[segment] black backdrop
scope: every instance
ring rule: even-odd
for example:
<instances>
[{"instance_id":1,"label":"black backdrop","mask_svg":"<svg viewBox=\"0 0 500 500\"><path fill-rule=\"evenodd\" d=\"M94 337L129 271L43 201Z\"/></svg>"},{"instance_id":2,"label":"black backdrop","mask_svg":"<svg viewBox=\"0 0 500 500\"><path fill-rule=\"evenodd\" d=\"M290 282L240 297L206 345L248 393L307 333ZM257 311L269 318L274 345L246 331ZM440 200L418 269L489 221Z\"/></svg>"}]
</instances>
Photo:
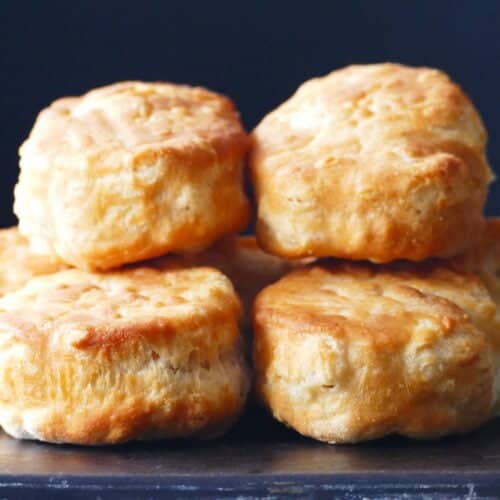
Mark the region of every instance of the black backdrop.
<instances>
[{"instance_id":1,"label":"black backdrop","mask_svg":"<svg viewBox=\"0 0 500 500\"><path fill-rule=\"evenodd\" d=\"M125 79L165 80L202 85L227 94L235 100L249 129L268 111L291 94L301 81L353 62L396 61L414 65L428 65L442 68L463 86L481 111L490 134L489 157L493 166L500 164L500 111L498 98L500 70L500 1L496 0L345 1L185 1L37 1L0 0L0 105L2 120L0 127L0 226L16 222L12 212L12 190L17 174L17 148L29 131L38 110L60 95L76 95L96 86ZM488 214L500 213L500 185L494 184L488 204Z\"/></svg>"}]
</instances>

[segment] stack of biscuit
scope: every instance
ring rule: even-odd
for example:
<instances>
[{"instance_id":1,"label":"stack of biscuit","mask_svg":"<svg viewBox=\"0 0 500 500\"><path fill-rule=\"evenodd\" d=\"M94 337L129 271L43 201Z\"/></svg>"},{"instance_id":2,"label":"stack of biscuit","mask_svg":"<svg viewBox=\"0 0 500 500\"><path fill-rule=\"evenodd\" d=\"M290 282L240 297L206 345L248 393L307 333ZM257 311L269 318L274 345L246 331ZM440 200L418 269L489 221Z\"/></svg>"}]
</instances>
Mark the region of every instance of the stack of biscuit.
<instances>
[{"instance_id":1,"label":"stack of biscuit","mask_svg":"<svg viewBox=\"0 0 500 500\"><path fill-rule=\"evenodd\" d=\"M0 250L4 256L1 288L7 292L0 301L0 426L13 437L92 445L124 442L129 440L195 436L210 437L222 434L241 414L249 387L249 375L240 334L241 303L229 279L216 269L191 256L247 225L250 207L242 188L243 163L249 141L231 100L204 89L163 83L124 82L91 91L81 97L60 99L41 112L28 139L20 148L20 176L15 192L15 209L20 226L0 233ZM171 253L188 253L186 257L171 256L145 261Z\"/></svg>"},{"instance_id":2,"label":"stack of biscuit","mask_svg":"<svg viewBox=\"0 0 500 500\"><path fill-rule=\"evenodd\" d=\"M349 67L303 84L293 96L263 119L254 132L250 162L258 205L257 236L263 249L283 257L335 257L291 273L259 294L254 305L254 361L257 391L274 416L305 435L329 442L357 442L394 433L416 438L430 438L469 431L490 418L497 410L499 395L497 371L499 284L498 276L500 221L484 219L482 212L492 175L485 156L486 132L477 112L463 91L439 70L388 64Z\"/></svg>"},{"instance_id":3,"label":"stack of biscuit","mask_svg":"<svg viewBox=\"0 0 500 500\"><path fill-rule=\"evenodd\" d=\"M41 112L20 151L20 174L14 204L20 227L0 231L0 409L0 425L11 436L59 443L110 444L139 439L218 436L228 429L242 412L251 382L244 343L253 324L253 363L257 396L276 418L305 435L328 442L357 442L393 433L422 438L465 432L494 416L498 406L500 302L500 220L485 220L482 213L492 175L485 156L486 133L476 110L458 86L438 70L383 64L348 67L303 84L294 96L264 118L249 138L230 99L205 89L164 83L124 82L93 90L80 97L60 99ZM250 206L241 183L247 156L257 211L256 238L234 236L250 222Z\"/></svg>"}]
</instances>

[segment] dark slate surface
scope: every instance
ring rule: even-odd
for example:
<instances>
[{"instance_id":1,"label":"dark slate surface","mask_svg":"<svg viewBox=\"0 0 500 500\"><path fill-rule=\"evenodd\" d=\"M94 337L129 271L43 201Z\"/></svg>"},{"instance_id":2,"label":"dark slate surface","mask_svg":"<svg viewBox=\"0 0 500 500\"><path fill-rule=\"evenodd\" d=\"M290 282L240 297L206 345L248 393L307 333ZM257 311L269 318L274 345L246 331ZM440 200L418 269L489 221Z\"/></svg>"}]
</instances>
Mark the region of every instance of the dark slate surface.
<instances>
[{"instance_id":1,"label":"dark slate surface","mask_svg":"<svg viewBox=\"0 0 500 500\"><path fill-rule=\"evenodd\" d=\"M342 497L351 499L372 498L492 498L500 496L500 420L494 421L469 435L432 442L417 442L395 437L355 446L333 446L306 439L280 425L261 412L253 409L225 438L215 441L140 443L116 447L94 448L49 445L31 442L19 442L0 434L0 498L36 499L41 498L65 499L70 498L120 499L135 498L274 498L323 498Z\"/></svg>"}]
</instances>

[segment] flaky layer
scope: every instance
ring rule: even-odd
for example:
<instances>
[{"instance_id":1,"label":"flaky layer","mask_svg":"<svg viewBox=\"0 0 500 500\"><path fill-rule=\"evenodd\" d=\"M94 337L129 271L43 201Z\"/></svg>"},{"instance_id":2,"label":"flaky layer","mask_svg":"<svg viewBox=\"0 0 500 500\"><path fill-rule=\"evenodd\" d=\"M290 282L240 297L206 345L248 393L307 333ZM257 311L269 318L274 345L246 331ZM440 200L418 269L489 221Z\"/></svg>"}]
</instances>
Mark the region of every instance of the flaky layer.
<instances>
[{"instance_id":1,"label":"flaky layer","mask_svg":"<svg viewBox=\"0 0 500 500\"><path fill-rule=\"evenodd\" d=\"M494 400L494 364L491 343L481 327L495 316L495 306L480 280L471 275L461 275L438 265L378 267L340 264L317 266L293 272L259 294L254 306L254 358L257 391L274 416L304 434L327 442L355 442L395 433L417 438L425 438L469 431L490 417Z\"/></svg>"},{"instance_id":2,"label":"flaky layer","mask_svg":"<svg viewBox=\"0 0 500 500\"><path fill-rule=\"evenodd\" d=\"M431 256L449 256L460 253L472 242L482 223L481 213L492 174L484 154L486 134L479 115L466 95L442 72L426 68L410 68L393 63L349 67L304 83L290 99L266 116L253 132L250 162L258 204L257 236L261 245L270 252L284 257L329 256L384 262L400 259L421 260Z\"/></svg>"},{"instance_id":3,"label":"flaky layer","mask_svg":"<svg viewBox=\"0 0 500 500\"><path fill-rule=\"evenodd\" d=\"M248 380L237 323L240 310L239 302L229 281L217 271L208 268L184 269L173 261L171 267L161 270L143 267L99 275L76 270L66 271L32 280L20 290L0 299L0 425L14 437L83 444L110 444L136 439L219 435L235 420L243 406L248 388Z\"/></svg>"},{"instance_id":4,"label":"flaky layer","mask_svg":"<svg viewBox=\"0 0 500 500\"><path fill-rule=\"evenodd\" d=\"M242 187L241 176L242 162L247 146L247 138L233 104L227 98L203 89L164 83L125 82L98 89L77 98L67 98L56 101L39 115L30 136L20 149L20 175L15 194L15 211L19 218L21 232L30 239L34 247L44 253L54 253L78 268L106 269L176 251L198 250L208 246L223 235L239 231L248 222L249 208Z\"/></svg>"}]
</instances>

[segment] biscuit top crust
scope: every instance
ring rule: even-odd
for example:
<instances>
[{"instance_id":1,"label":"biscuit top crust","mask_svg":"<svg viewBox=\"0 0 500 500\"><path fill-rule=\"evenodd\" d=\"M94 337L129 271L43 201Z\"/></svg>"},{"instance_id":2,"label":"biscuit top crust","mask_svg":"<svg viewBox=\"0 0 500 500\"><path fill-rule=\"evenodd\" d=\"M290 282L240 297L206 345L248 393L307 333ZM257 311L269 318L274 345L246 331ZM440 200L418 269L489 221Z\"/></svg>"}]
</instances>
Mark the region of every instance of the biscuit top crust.
<instances>
[{"instance_id":1,"label":"biscuit top crust","mask_svg":"<svg viewBox=\"0 0 500 500\"><path fill-rule=\"evenodd\" d=\"M89 349L130 340L138 337L161 341L176 334L189 335L200 335L200 329L208 323L232 321L236 325L241 306L230 282L223 274L214 269L203 267L188 269L172 260L169 267L164 263L162 270L143 266L139 266L108 273L96 274L74 269L33 279L21 289L0 299L0 332L8 332L27 342L53 342L79 349ZM223 330L226 337L228 330L233 336L238 334L237 328Z\"/></svg>"},{"instance_id":2,"label":"biscuit top crust","mask_svg":"<svg viewBox=\"0 0 500 500\"><path fill-rule=\"evenodd\" d=\"M0 229L0 295L1 295L19 288L25 284L28 280L36 276L50 274L67 268L68 266L55 256L41 255L36 254L31 251L29 243L19 232L17 227L10 227L12 228Z\"/></svg>"},{"instance_id":3,"label":"biscuit top crust","mask_svg":"<svg viewBox=\"0 0 500 500\"><path fill-rule=\"evenodd\" d=\"M482 282L473 275L457 273L433 263L415 266L400 263L387 266L376 266L368 264L324 264L298 270L291 273L259 294L254 307L256 324L277 322L286 325L287 329L301 334L316 333L328 334L336 338L354 338L368 335L381 347L404 345L414 335L438 335L444 331L453 331L457 325L473 327L481 327L491 321L495 314L496 308Z\"/></svg>"},{"instance_id":4,"label":"biscuit top crust","mask_svg":"<svg viewBox=\"0 0 500 500\"><path fill-rule=\"evenodd\" d=\"M68 97L57 100L39 114L29 139L20 148L21 157L34 155L53 161L57 165L63 165L67 157L74 161L76 156L110 161L110 165L118 165L115 155L125 155L173 153L194 156L193 161L209 149L214 149L224 159L239 158L247 148L247 137L233 103L228 98L202 88L168 83L152 83L129 81L110 85L93 90L80 97Z\"/></svg>"},{"instance_id":5,"label":"biscuit top crust","mask_svg":"<svg viewBox=\"0 0 500 500\"><path fill-rule=\"evenodd\" d=\"M403 259L418 261L431 257L452 257L462 252L470 246L482 222L482 212L492 174L485 155L486 132L477 111L463 91L442 72L427 68L414 68L388 63L362 66L351 66L304 83L291 98L266 116L253 132L249 162L258 204L257 237L261 246L271 253L287 258L318 257L338 257L354 260L367 260L380 263Z\"/></svg>"},{"instance_id":6,"label":"biscuit top crust","mask_svg":"<svg viewBox=\"0 0 500 500\"><path fill-rule=\"evenodd\" d=\"M257 150L257 161L262 161L270 167L283 161L282 154L296 157L290 168L299 165L310 169L345 164L359 164L365 168L373 168L373 162L396 163L400 169L414 165L414 161L435 153L448 150L467 157L467 148L482 152L486 142L486 131L478 114L463 91L441 71L428 68L414 68L392 63L367 65L354 65L305 82L290 99L264 118L255 131L262 143ZM322 153L326 154L314 156L312 151ZM275 133L282 125L283 133ZM327 154L330 149L335 154Z\"/></svg>"}]
</instances>

